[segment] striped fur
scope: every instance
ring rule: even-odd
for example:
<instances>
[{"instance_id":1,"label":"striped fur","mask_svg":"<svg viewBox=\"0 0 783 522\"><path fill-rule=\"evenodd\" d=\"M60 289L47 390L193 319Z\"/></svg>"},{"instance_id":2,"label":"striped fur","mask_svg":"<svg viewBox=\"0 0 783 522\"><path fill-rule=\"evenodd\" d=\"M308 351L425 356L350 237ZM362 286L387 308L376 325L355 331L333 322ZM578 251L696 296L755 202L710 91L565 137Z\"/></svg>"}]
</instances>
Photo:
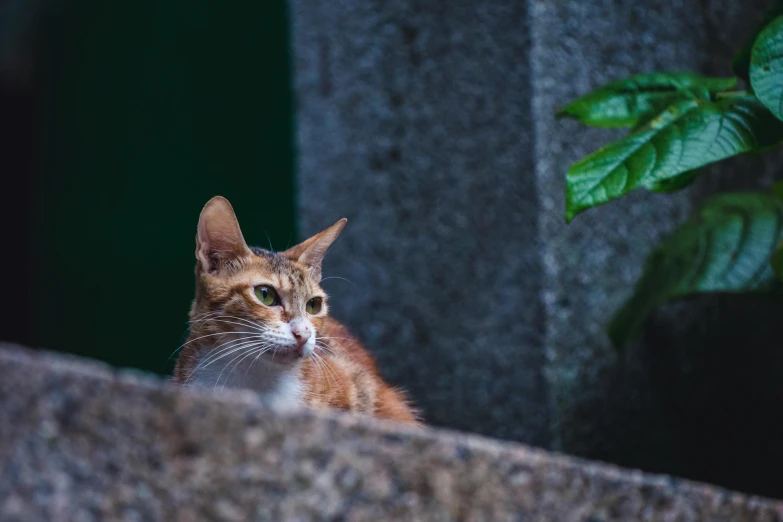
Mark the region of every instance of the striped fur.
<instances>
[{"instance_id":1,"label":"striped fur","mask_svg":"<svg viewBox=\"0 0 783 522\"><path fill-rule=\"evenodd\" d=\"M190 334L177 359L173 381L184 386L239 387L255 389L270 403L292 407L333 408L400 422L419 423L418 415L402 391L390 386L382 379L370 354L346 328L329 316L326 296L319 284L322 257L345 225L345 219L285 252L277 253L246 246L230 204L224 198L216 197L208 202L201 214L197 239L196 296L190 312L191 324ZM260 285L272 286L280 297L280 305L266 307L256 296L254 289ZM313 334L307 343L295 350L296 341L292 334L292 321L306 322ZM322 299L321 311L313 314L306 312L306 302L315 296Z\"/></svg>"}]
</instances>

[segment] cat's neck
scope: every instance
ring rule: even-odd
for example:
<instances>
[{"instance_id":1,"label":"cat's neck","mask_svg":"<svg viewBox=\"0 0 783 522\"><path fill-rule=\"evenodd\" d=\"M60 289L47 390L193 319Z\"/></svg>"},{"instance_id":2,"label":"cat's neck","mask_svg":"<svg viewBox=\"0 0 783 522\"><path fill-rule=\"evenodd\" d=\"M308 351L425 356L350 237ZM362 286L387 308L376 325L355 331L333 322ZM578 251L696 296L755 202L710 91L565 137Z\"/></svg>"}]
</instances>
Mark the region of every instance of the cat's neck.
<instances>
[{"instance_id":1,"label":"cat's neck","mask_svg":"<svg viewBox=\"0 0 783 522\"><path fill-rule=\"evenodd\" d=\"M221 359L215 359L215 346L208 343L202 343L194 350L192 364L193 372L187 379L186 386L214 389L239 388L255 390L266 403L278 408L295 408L304 405L304 386L299 365L281 365L268 361L265 356L258 357L252 356L225 357Z\"/></svg>"}]
</instances>

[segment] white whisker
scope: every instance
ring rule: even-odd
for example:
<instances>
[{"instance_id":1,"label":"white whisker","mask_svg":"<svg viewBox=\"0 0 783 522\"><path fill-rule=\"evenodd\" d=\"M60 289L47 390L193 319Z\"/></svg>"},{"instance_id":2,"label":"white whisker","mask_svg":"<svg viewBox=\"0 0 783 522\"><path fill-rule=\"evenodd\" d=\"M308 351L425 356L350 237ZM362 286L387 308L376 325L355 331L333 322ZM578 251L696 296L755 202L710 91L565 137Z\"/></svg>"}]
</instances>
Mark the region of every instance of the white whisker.
<instances>
[{"instance_id":1,"label":"white whisker","mask_svg":"<svg viewBox=\"0 0 783 522\"><path fill-rule=\"evenodd\" d=\"M236 349L244 345L252 343L259 343L263 342L263 338L259 336L257 337L244 337L225 343L214 348L211 351L200 363L205 365L204 367L216 360L226 352L231 353Z\"/></svg>"},{"instance_id":2,"label":"white whisker","mask_svg":"<svg viewBox=\"0 0 783 522\"><path fill-rule=\"evenodd\" d=\"M216 389L221 377L223 373L231 364L235 360L241 357L237 363L233 367L229 372L223 385L224 386L220 389L224 389L226 384L234 370L241 364L243 360L259 351L268 351L270 345L260 344L260 343L254 346L246 347L247 353L243 355L241 353L229 362L221 371L216 381L215 388Z\"/></svg>"},{"instance_id":3,"label":"white whisker","mask_svg":"<svg viewBox=\"0 0 783 522\"><path fill-rule=\"evenodd\" d=\"M350 341L355 342L355 339L349 338L338 337L322 336L316 336L316 340L322 340L324 339L331 340L333 339Z\"/></svg>"},{"instance_id":4,"label":"white whisker","mask_svg":"<svg viewBox=\"0 0 783 522\"><path fill-rule=\"evenodd\" d=\"M263 342L261 336L256 339L247 340L250 338L245 337L222 344L206 357L198 363L198 364L189 375L186 382L199 371L203 371L214 362L240 350L245 346ZM226 348L219 349L224 346Z\"/></svg>"},{"instance_id":5,"label":"white whisker","mask_svg":"<svg viewBox=\"0 0 783 522\"><path fill-rule=\"evenodd\" d=\"M268 240L269 248L270 246L269 251L273 253L274 254L275 252L273 248L272 249L272 244L271 239L269 235L266 230L262 228Z\"/></svg>"},{"instance_id":6,"label":"white whisker","mask_svg":"<svg viewBox=\"0 0 783 522\"><path fill-rule=\"evenodd\" d=\"M246 328L248 327L261 332L269 330L261 325L243 318L229 315L223 315L197 320L192 322L206 323L210 322L230 324L235 324ZM234 321L229 321L226 319L231 319ZM240 321L242 322L235 322Z\"/></svg>"},{"instance_id":7,"label":"white whisker","mask_svg":"<svg viewBox=\"0 0 783 522\"><path fill-rule=\"evenodd\" d=\"M322 362L320 362L319 358L315 356L314 352L311 356L313 363L318 371L319 373L319 378L322 379L327 379L328 381L328 377L325 376L324 371L322 368ZM324 396L321 394L317 394L315 395L319 397Z\"/></svg>"},{"instance_id":8,"label":"white whisker","mask_svg":"<svg viewBox=\"0 0 783 522\"><path fill-rule=\"evenodd\" d=\"M334 378L332 382L336 383L341 390L345 390L341 383L339 379L329 363L323 358L314 352L311 355L315 357L317 361L318 359L324 364L326 369Z\"/></svg>"},{"instance_id":9,"label":"white whisker","mask_svg":"<svg viewBox=\"0 0 783 522\"><path fill-rule=\"evenodd\" d=\"M183 344L174 351L169 358L169 360L180 350L187 345L198 340L209 337L215 336L219 336L235 334L256 334L256 332L234 331L228 331L224 332L220 332L203 335L188 341Z\"/></svg>"},{"instance_id":10,"label":"white whisker","mask_svg":"<svg viewBox=\"0 0 783 522\"><path fill-rule=\"evenodd\" d=\"M331 276L321 279L321 283L322 282L332 279L336 279L345 281L355 286L355 283L343 277L337 276Z\"/></svg>"},{"instance_id":11,"label":"white whisker","mask_svg":"<svg viewBox=\"0 0 783 522\"><path fill-rule=\"evenodd\" d=\"M323 351L328 355L332 357L337 357L338 355L333 349L324 343L316 339L315 346ZM355 357L347 351L343 350L339 354L347 357L356 363Z\"/></svg>"}]
</instances>

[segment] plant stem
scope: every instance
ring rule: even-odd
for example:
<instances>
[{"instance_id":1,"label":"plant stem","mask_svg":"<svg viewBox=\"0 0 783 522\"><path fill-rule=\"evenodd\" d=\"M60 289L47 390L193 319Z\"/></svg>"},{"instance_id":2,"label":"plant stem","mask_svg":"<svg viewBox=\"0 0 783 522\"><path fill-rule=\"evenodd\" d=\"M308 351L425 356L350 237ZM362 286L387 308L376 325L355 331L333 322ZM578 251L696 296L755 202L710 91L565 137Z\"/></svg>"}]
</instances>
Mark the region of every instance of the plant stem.
<instances>
[{"instance_id":1,"label":"plant stem","mask_svg":"<svg viewBox=\"0 0 783 522\"><path fill-rule=\"evenodd\" d=\"M750 93L746 90L741 90L739 91L730 91L715 93L715 99L730 98L746 96Z\"/></svg>"}]
</instances>

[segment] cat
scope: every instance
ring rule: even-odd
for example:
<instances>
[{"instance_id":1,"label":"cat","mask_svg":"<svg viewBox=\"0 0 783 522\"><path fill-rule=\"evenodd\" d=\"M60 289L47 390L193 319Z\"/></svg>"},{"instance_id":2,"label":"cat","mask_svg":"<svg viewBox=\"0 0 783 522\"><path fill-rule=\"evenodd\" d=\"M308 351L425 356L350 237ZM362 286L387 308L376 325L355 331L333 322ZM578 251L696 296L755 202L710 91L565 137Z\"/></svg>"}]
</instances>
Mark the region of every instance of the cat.
<instances>
[{"instance_id":1,"label":"cat","mask_svg":"<svg viewBox=\"0 0 783 522\"><path fill-rule=\"evenodd\" d=\"M411 405L404 392L389 385L382 379L371 356L346 328L328 315L327 297L320 285L322 259L347 222L345 218L296 246L279 253L247 246L231 204L224 197L216 196L205 205L199 219L196 241L196 291L190 314L190 333L176 361L173 382L183 386L250 388L258 392L265 401L278 407L334 408L399 422L421 424L420 414Z\"/></svg>"}]
</instances>

